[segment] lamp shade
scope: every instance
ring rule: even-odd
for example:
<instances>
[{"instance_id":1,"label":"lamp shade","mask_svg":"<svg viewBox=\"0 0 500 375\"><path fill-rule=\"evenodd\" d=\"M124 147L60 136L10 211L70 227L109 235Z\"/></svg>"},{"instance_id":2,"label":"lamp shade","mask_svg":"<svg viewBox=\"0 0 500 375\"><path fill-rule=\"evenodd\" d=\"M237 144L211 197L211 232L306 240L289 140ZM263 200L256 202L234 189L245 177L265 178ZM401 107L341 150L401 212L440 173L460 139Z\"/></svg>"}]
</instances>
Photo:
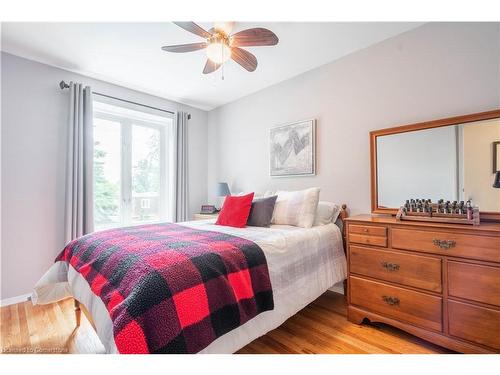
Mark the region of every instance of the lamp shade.
<instances>
[{"instance_id":1,"label":"lamp shade","mask_svg":"<svg viewBox=\"0 0 500 375\"><path fill-rule=\"evenodd\" d=\"M219 182L217 185L216 191L216 195L220 197L230 195L230 191L227 183L223 182Z\"/></svg>"},{"instance_id":2,"label":"lamp shade","mask_svg":"<svg viewBox=\"0 0 500 375\"><path fill-rule=\"evenodd\" d=\"M497 171L495 175L495 179L493 185L494 188L500 188L500 171Z\"/></svg>"}]
</instances>

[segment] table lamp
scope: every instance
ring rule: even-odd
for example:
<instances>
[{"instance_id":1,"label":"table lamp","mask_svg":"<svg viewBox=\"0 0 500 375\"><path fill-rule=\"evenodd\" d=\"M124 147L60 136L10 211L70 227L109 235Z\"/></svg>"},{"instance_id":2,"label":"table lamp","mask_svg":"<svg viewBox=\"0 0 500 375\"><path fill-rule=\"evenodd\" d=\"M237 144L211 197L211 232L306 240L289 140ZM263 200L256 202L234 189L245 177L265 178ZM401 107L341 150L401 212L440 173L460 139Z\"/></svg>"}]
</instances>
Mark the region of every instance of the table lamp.
<instances>
[{"instance_id":1,"label":"table lamp","mask_svg":"<svg viewBox=\"0 0 500 375\"><path fill-rule=\"evenodd\" d=\"M222 205L220 198L221 197L223 197L231 195L229 187L227 183L225 182L220 182L217 184L216 193L217 198L218 196L219 202L218 200L219 206L220 208Z\"/></svg>"}]
</instances>

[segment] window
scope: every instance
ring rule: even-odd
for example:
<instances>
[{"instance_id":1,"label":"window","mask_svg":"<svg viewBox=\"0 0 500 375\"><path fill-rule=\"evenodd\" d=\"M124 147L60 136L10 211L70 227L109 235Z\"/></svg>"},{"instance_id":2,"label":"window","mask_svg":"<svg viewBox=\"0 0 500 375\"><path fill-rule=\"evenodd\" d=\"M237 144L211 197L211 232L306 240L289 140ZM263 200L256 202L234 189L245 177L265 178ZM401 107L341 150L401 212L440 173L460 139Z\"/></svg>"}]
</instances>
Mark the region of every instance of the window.
<instances>
[{"instance_id":1,"label":"window","mask_svg":"<svg viewBox=\"0 0 500 375\"><path fill-rule=\"evenodd\" d=\"M173 215L172 163L173 159L173 117L166 113L135 105L130 105L114 100L97 98L94 102L94 230L164 221L172 221Z\"/></svg>"}]
</instances>

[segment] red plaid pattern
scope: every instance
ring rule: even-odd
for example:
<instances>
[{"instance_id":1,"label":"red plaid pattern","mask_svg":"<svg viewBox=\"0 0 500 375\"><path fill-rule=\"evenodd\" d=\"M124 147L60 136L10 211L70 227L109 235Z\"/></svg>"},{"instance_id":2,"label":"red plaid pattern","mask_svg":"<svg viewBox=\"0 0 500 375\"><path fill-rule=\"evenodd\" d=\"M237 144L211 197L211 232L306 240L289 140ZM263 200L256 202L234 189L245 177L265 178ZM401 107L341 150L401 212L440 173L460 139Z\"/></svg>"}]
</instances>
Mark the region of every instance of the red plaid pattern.
<instances>
[{"instance_id":1,"label":"red plaid pattern","mask_svg":"<svg viewBox=\"0 0 500 375\"><path fill-rule=\"evenodd\" d=\"M94 293L101 298L108 310L112 321L116 346L120 353L195 353L203 349L218 337L241 325L261 312L273 309L274 305L267 264L263 251L255 243L238 237L216 232L193 229L181 225L168 223L115 229L89 234L69 243L56 260L68 262L86 279Z\"/></svg>"}]
</instances>

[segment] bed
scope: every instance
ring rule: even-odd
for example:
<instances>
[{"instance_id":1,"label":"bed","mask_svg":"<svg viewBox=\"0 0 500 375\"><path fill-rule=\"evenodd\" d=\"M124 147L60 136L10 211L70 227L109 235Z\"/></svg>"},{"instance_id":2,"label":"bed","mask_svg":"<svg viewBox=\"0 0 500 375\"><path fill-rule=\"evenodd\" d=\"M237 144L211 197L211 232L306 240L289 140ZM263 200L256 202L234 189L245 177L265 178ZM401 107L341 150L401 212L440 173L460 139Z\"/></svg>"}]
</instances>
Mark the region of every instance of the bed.
<instances>
[{"instance_id":1,"label":"bed","mask_svg":"<svg viewBox=\"0 0 500 375\"><path fill-rule=\"evenodd\" d=\"M213 219L180 223L183 226L197 230L222 233L251 241L261 247L267 262L275 307L271 310L262 312L248 321L217 338L198 353L233 353L257 338L276 328L337 283L345 281L347 273L347 268L344 250L343 221L347 215L345 204L337 222L310 228L302 228L284 225L273 225L269 228L255 227L237 228L215 225ZM87 316L108 353L118 353L113 332L113 325L108 311L102 300L93 292L84 277L70 266L66 269L54 267L48 271L37 284L32 297L33 303L44 304L72 296L75 300L76 322L79 326L81 310ZM65 282L61 281L61 273L67 273Z\"/></svg>"}]
</instances>

